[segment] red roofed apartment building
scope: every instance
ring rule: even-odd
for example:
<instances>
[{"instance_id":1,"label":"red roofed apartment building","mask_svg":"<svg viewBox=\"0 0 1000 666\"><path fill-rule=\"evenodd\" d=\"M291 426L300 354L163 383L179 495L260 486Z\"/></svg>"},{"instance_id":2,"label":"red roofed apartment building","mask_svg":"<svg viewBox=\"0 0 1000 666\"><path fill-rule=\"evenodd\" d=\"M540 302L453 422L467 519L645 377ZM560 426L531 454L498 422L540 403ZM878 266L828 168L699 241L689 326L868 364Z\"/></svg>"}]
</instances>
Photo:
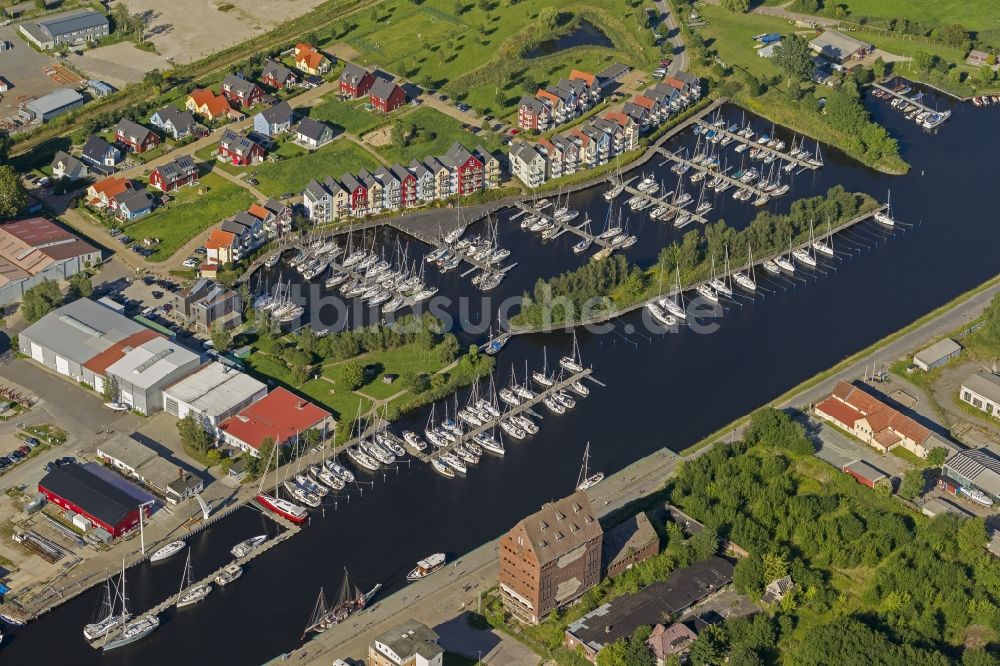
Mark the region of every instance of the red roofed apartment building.
<instances>
[{"instance_id":1,"label":"red roofed apartment building","mask_svg":"<svg viewBox=\"0 0 1000 666\"><path fill-rule=\"evenodd\" d=\"M265 439L271 438L279 446L289 444L307 430L318 429L325 435L332 418L330 413L283 388L278 387L266 396L220 424L219 428L226 443L256 456Z\"/></svg>"},{"instance_id":2,"label":"red roofed apartment building","mask_svg":"<svg viewBox=\"0 0 1000 666\"><path fill-rule=\"evenodd\" d=\"M817 415L851 434L884 453L899 445L920 457L925 457L933 448L942 447L948 449L955 448L922 425L858 387L841 380L834 389L830 397L815 406L814 411Z\"/></svg>"}]
</instances>

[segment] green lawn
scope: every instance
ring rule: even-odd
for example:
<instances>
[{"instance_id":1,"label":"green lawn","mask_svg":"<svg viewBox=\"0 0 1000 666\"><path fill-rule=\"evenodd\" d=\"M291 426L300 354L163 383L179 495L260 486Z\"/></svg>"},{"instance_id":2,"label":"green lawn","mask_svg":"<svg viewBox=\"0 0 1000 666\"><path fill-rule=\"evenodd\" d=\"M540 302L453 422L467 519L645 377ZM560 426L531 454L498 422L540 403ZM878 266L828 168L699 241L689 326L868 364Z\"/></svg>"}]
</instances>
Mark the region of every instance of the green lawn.
<instances>
[{"instance_id":1,"label":"green lawn","mask_svg":"<svg viewBox=\"0 0 1000 666\"><path fill-rule=\"evenodd\" d=\"M406 372L413 372L430 374L439 371L443 366L436 350L422 352L410 344L396 349L370 353L358 360L367 367L377 366L379 372L359 391L375 399L385 399L406 389L398 379L392 384L383 384L383 378L386 373L402 376Z\"/></svg>"},{"instance_id":2,"label":"green lawn","mask_svg":"<svg viewBox=\"0 0 1000 666\"><path fill-rule=\"evenodd\" d=\"M755 14L737 14L715 5L702 5L698 11L709 24L699 30L709 48L717 50L720 58L730 66L739 65L759 77L769 77L782 73L772 59L758 57L753 36L765 33L777 32L787 36L790 28L788 21L779 18Z\"/></svg>"},{"instance_id":3,"label":"green lawn","mask_svg":"<svg viewBox=\"0 0 1000 666\"><path fill-rule=\"evenodd\" d=\"M1000 14L995 3L970 0L844 0L836 4L846 4L848 9L848 20L857 21L864 16L889 19L905 17L911 21L941 25L950 24L962 24L966 29L979 31L1000 29Z\"/></svg>"},{"instance_id":4,"label":"green lawn","mask_svg":"<svg viewBox=\"0 0 1000 666\"><path fill-rule=\"evenodd\" d=\"M269 196L276 196L286 192L301 192L311 179L323 180L327 175L338 178L346 172L355 173L362 169L375 170L379 165L377 160L367 151L348 139L341 138L314 152L310 153L290 143L284 144L277 154L284 154L286 158L273 163L267 162L254 168L259 184L257 188Z\"/></svg>"},{"instance_id":5,"label":"green lawn","mask_svg":"<svg viewBox=\"0 0 1000 666\"><path fill-rule=\"evenodd\" d=\"M351 133L359 136L383 124L388 121L388 117L383 114L375 113L365 109L366 100L344 102L332 96L328 99L325 99L314 106L299 109L299 112L316 120L338 126Z\"/></svg>"},{"instance_id":6,"label":"green lawn","mask_svg":"<svg viewBox=\"0 0 1000 666\"><path fill-rule=\"evenodd\" d=\"M488 141L483 132L477 135L463 129L461 122L431 107L420 107L401 118L405 125L412 123L417 129L417 133L407 146L395 145L380 147L379 152L390 162L408 163L413 159L422 159L429 155L439 155L445 153L456 140L470 149L481 143L487 150L496 150L499 146Z\"/></svg>"},{"instance_id":7,"label":"green lawn","mask_svg":"<svg viewBox=\"0 0 1000 666\"><path fill-rule=\"evenodd\" d=\"M341 391L333 392L335 385L321 378L317 378L309 381L296 389L332 412L337 420L343 423L353 420L359 413L364 414L371 410L372 402L367 399L350 392Z\"/></svg>"},{"instance_id":8,"label":"green lawn","mask_svg":"<svg viewBox=\"0 0 1000 666\"><path fill-rule=\"evenodd\" d=\"M152 262L163 262L198 233L241 210L246 209L253 201L253 197L244 189L225 180L220 176L210 173L203 176L199 185L183 188L171 194L173 198L169 205L129 226L128 233L134 238L153 237L161 239L161 243L149 258Z\"/></svg>"}]
</instances>

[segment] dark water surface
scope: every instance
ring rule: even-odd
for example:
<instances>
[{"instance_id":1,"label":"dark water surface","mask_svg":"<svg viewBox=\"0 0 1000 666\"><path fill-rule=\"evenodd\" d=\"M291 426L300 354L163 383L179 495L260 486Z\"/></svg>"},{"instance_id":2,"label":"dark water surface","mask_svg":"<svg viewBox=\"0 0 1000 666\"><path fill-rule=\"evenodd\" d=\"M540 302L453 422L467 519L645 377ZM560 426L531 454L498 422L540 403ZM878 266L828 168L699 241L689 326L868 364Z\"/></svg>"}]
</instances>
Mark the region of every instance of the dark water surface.
<instances>
[{"instance_id":1,"label":"dark water surface","mask_svg":"<svg viewBox=\"0 0 1000 666\"><path fill-rule=\"evenodd\" d=\"M605 33L588 21L581 21L579 25L575 30L560 37L542 42L537 46L525 52L524 57L530 59L553 54L570 48L582 46L596 46L608 48L614 48L614 43Z\"/></svg>"},{"instance_id":2,"label":"dark water surface","mask_svg":"<svg viewBox=\"0 0 1000 666\"><path fill-rule=\"evenodd\" d=\"M159 630L145 640L103 656L89 648L80 633L101 596L95 589L24 628L10 631L0 655L9 664L257 664L296 646L320 585L336 591L345 565L363 587L382 580L386 594L400 588L413 562L437 550L455 557L497 536L545 501L566 495L574 486L584 445L591 441L592 469L611 473L664 446L678 451L802 381L996 274L1000 230L994 208L998 200L993 179L1000 141L994 128L1000 116L995 110L962 105L936 135L927 134L883 103L871 100L872 113L896 135L913 170L906 177L881 176L824 147L825 169L796 176L791 194L771 205L783 212L795 198L824 192L836 183L883 199L891 186L895 217L910 224L891 235L869 222L833 242L841 252L833 270L794 282L761 279L761 293L753 303L748 298L728 305L718 333L650 335L639 313L620 319L612 333L579 335L582 356L608 388L595 387L577 409L561 417L545 415L539 436L520 442L508 442L505 459L487 457L464 479L446 480L421 463L410 463L376 476L374 486L344 494L323 520L317 516L303 533L252 561L242 579L194 607L165 613ZM547 244L513 224L501 225L500 238L519 264L494 295L503 298L530 289L535 280L578 266L587 259L573 256L569 234ZM196 575L220 566L234 543L273 525L247 508L191 538ZM158 565L143 564L129 573L132 607L140 610L176 591L183 561L177 558ZM505 386L512 363L523 376L524 359L537 366L547 345L550 364L568 349L569 334L516 337L499 357L497 384ZM661 246L680 235L669 225L636 217L629 226L642 240L628 252L631 259L652 262ZM478 304L463 318L475 322L493 309L457 272L429 278L445 295L474 297ZM719 196L719 209L710 214L742 228L757 211L731 199L731 190ZM600 187L573 195L571 203L602 225L607 207ZM426 411L399 425L423 428ZM658 167L668 187L673 187L673 173ZM727 109L731 122L740 121L740 111ZM674 145L691 144L690 133ZM413 241L410 253L426 251Z\"/></svg>"}]
</instances>

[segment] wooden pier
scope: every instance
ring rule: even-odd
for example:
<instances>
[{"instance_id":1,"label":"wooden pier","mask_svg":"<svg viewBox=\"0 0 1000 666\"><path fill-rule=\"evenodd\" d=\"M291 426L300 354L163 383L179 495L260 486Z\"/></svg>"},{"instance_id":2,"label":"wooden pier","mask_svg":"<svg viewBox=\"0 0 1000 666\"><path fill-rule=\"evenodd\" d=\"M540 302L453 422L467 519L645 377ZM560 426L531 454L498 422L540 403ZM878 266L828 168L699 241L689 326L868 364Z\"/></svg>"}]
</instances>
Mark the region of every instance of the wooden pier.
<instances>
[{"instance_id":1,"label":"wooden pier","mask_svg":"<svg viewBox=\"0 0 1000 666\"><path fill-rule=\"evenodd\" d=\"M749 139L739 134L730 131L724 127L712 126L706 126L706 128L724 137L729 137L735 142L744 144L751 148L760 148L765 154L774 154L777 158L804 168L812 170L818 169L821 166L809 160L796 157L786 152L770 148L754 139ZM659 151L664 152L662 148Z\"/></svg>"},{"instance_id":2,"label":"wooden pier","mask_svg":"<svg viewBox=\"0 0 1000 666\"><path fill-rule=\"evenodd\" d=\"M670 161L688 166L700 172L705 172L704 180L706 181L710 178L718 177L731 185L750 192L753 196L758 197L764 193L762 189L750 183L746 183L722 172L721 170L711 169L691 161L665 149L660 149L661 154L666 157ZM760 182L760 176L757 177L757 182Z\"/></svg>"},{"instance_id":3,"label":"wooden pier","mask_svg":"<svg viewBox=\"0 0 1000 666\"><path fill-rule=\"evenodd\" d=\"M900 93L881 84L873 82L872 87L890 95L907 103L916 107L922 111L935 114L942 116L942 121L951 116L951 111L939 111L931 108Z\"/></svg>"},{"instance_id":4,"label":"wooden pier","mask_svg":"<svg viewBox=\"0 0 1000 666\"><path fill-rule=\"evenodd\" d=\"M427 462L440 457L441 453L449 452L468 441L472 441L476 435L498 427L501 419L513 414L519 414L525 411L538 417L539 415L531 409L542 403L545 398L569 387L573 382L588 378L595 383L600 383L591 377L592 371L591 367L556 382L552 385L537 393L533 399L522 401L517 406L512 406L499 418L491 419L482 425L466 432L455 442L451 443L444 447L436 447L428 441L428 446L435 450L428 453L422 453L415 455L417 459ZM581 400L585 397L576 395L574 399Z\"/></svg>"},{"instance_id":5,"label":"wooden pier","mask_svg":"<svg viewBox=\"0 0 1000 666\"><path fill-rule=\"evenodd\" d=\"M524 202L515 202L515 206L524 212L524 214L537 216L549 221L554 225L561 228L561 233L570 232L584 239L589 239L594 244L599 246L604 249L612 251L617 248L611 244L610 239L603 239L594 233L588 232L583 229L584 223L575 226L569 221L560 221L555 219L555 217L544 212L536 209Z\"/></svg>"},{"instance_id":6,"label":"wooden pier","mask_svg":"<svg viewBox=\"0 0 1000 666\"><path fill-rule=\"evenodd\" d=\"M688 211L683 207L677 206L665 200L667 197L672 195L672 193L662 193L658 196L645 193L626 183L623 190L631 195L644 198L652 202L650 208L663 207L671 213L670 217L662 218L662 221L667 222L672 219L683 213L690 215L690 221L697 222L703 224L707 223L708 219L701 214L697 214L692 211ZM692 200L690 203L694 206L696 202Z\"/></svg>"},{"instance_id":7,"label":"wooden pier","mask_svg":"<svg viewBox=\"0 0 1000 666\"><path fill-rule=\"evenodd\" d=\"M285 531L260 545L249 553L228 563L219 569L199 580L191 583L191 587L203 584L211 584L215 586L214 580L225 568L234 564L242 567L253 559L295 535L300 531L299 527L265 509L261 509L262 513L286 527ZM176 604L179 593L171 595L146 611L139 613L135 613L133 617L137 618L147 615L157 616L171 608ZM92 642L92 647L100 649L104 641Z\"/></svg>"}]
</instances>

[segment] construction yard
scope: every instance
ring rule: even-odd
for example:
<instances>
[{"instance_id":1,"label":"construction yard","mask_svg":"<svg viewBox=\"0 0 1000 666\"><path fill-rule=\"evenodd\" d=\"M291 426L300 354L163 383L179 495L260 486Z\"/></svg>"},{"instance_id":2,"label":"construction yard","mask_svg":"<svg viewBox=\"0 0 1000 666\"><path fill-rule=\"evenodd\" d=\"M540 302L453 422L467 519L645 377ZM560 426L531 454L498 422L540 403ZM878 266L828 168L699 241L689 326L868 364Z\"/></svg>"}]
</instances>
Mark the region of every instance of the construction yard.
<instances>
[{"instance_id":1,"label":"construction yard","mask_svg":"<svg viewBox=\"0 0 1000 666\"><path fill-rule=\"evenodd\" d=\"M80 81L73 74L60 65L57 69L57 59L37 52L18 36L16 24L0 27L0 41L9 41L14 47L0 53L0 76L11 88L5 93L0 94L0 127L5 127L4 123L7 119L18 116L19 101L25 101L45 95L60 87L75 87L75 83L67 83L67 81Z\"/></svg>"}]
</instances>

